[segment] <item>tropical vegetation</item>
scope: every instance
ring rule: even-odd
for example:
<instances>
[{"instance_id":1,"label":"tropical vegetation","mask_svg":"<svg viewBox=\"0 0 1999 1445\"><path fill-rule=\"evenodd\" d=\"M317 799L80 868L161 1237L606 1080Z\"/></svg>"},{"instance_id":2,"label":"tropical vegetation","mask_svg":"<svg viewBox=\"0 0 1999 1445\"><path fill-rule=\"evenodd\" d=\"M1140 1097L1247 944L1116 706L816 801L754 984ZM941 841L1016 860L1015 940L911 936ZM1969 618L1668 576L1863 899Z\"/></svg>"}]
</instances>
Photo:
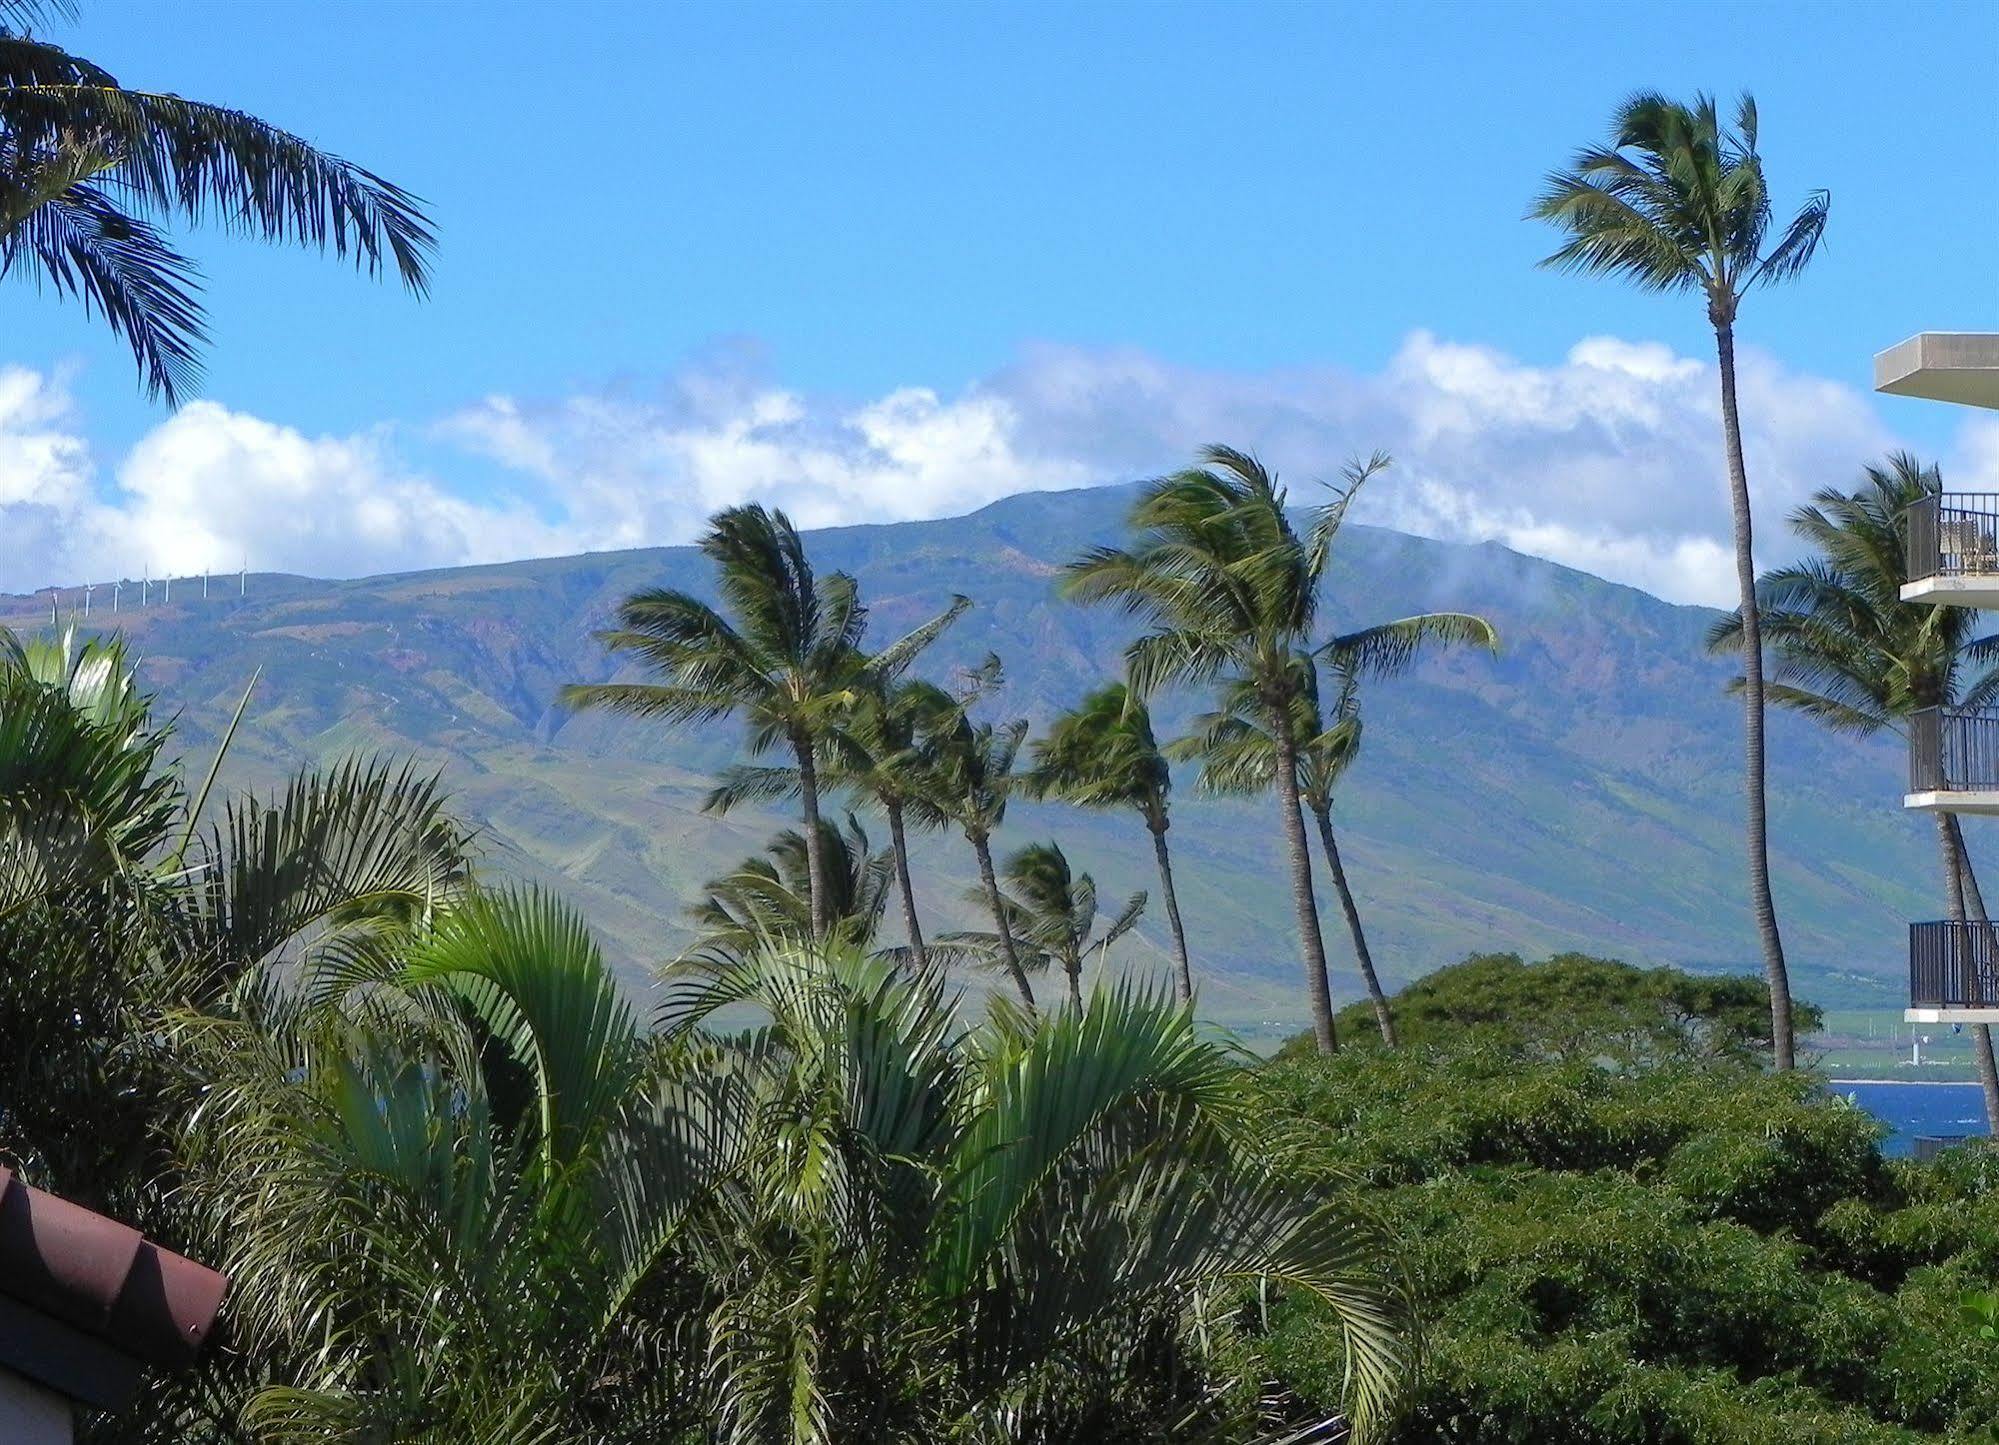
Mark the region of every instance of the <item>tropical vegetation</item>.
<instances>
[{"instance_id":1,"label":"tropical vegetation","mask_svg":"<svg viewBox=\"0 0 1999 1445\"><path fill-rule=\"evenodd\" d=\"M713 888L719 943L680 964L655 1027L641 1025L580 919L543 892L480 885L431 778L374 764L303 775L278 798L226 798L213 825L164 759L165 737L115 643L9 643L0 670L0 1015L11 1072L0 1084L0 1148L37 1182L116 1212L233 1276L228 1334L194 1376L158 1379L128 1417L93 1422L85 1434L127 1440L901 1440L1237 1439L1306 1422L1244 1372L1260 1289L1320 1292L1344 1315L1354 1384L1335 1410L1365 1432L1387 1419L1409 1369L1413 1332L1391 1245L1337 1190L1276 1181L1243 1060L1199 1031L1192 1010L1134 981L1103 980L1058 1012L969 1011L936 972L863 951L855 933L813 926L799 838ZM849 864L850 919L880 916L888 870L852 823L823 841Z\"/></svg>"},{"instance_id":2,"label":"tropical vegetation","mask_svg":"<svg viewBox=\"0 0 1999 1445\"><path fill-rule=\"evenodd\" d=\"M1791 996L1765 847L1765 701L1858 735L1906 727L1919 710L1990 702L1999 644L1960 609L1900 601L1907 507L1941 491L1936 471L1899 456L1793 515L1815 558L1754 578L1733 335L1745 294L1805 268L1826 224L1821 193L1773 241L1754 110L1636 96L1534 205L1567 238L1549 264L1704 296L1715 339L1742 605L1708 640L1742 659L1750 884L1765 976L1709 976L1585 956L1478 955L1387 993L1341 852L1333 813L1363 740L1362 689L1445 645L1498 646L1485 618L1444 610L1373 622L1328 617L1324 584L1351 503L1389 459L1359 461L1304 515L1254 455L1223 445L1140 489L1125 544L1091 548L1061 572L1062 595L1133 618L1121 679L1094 678L1047 722L987 715L1001 659L947 680L916 675L967 597L876 648L856 579L817 569L790 518L756 503L718 512L700 541L713 589L641 589L600 635L608 674L564 686L559 703L679 727L740 719L747 756L717 776L708 810L795 799L799 823L703 886L649 1014L617 983L587 922L549 891L487 879L437 776L374 757L310 767L262 794L229 786L233 721L191 786L176 738L115 638L0 638L0 1163L230 1273L227 1321L194 1371L151 1378L131 1411L81 1420L87 1441L864 1443L1487 1442L1893 1442L1999 1434L1999 1179L1989 1147L1961 1147L1934 1164L1885 1160L1869 1117L1791 1065L1819 1011ZM410 194L247 115L136 90L31 33L44 8L0 0L0 261L101 312L169 403L194 384L203 332L196 274L161 226L216 215L259 238L331 249L424 290L432 235ZM1276 794L1311 1028L1264 1065L1207 1029L1169 841L1177 763L1214 795ZM1171 965L1163 983L1110 961L1146 918L1146 891L1113 908L1059 838L995 853L1015 799L1136 814L1151 840ZM925 934L910 864L913 836L951 829L970 846L976 879L963 904L992 925ZM1351 941L1361 999L1336 1009L1306 814ZM1962 831L1938 815L1950 916L1987 919ZM1184 736L1157 731L1169 689L1205 696ZM1999 1070L1979 1029L1989 1117L1999 1117Z\"/></svg>"},{"instance_id":3,"label":"tropical vegetation","mask_svg":"<svg viewBox=\"0 0 1999 1445\"><path fill-rule=\"evenodd\" d=\"M1203 464L1147 484L1129 514L1134 546L1095 548L1072 564L1062 586L1078 602L1112 604L1150 625L1126 652L1127 684L1140 698L1169 683L1218 686L1253 705L1275 752L1274 776L1304 965L1306 997L1320 1049L1329 1053L1337 1047L1330 985L1299 798L1297 717L1307 676L1322 663L1356 675L1389 673L1406 666L1431 642L1468 642L1494 648L1498 636L1484 619L1460 613L1427 613L1320 636L1321 582L1345 514L1364 483L1389 464L1385 454L1348 465L1342 484L1301 533L1287 510L1287 494L1271 471L1247 453L1221 445L1203 450Z\"/></svg>"}]
</instances>

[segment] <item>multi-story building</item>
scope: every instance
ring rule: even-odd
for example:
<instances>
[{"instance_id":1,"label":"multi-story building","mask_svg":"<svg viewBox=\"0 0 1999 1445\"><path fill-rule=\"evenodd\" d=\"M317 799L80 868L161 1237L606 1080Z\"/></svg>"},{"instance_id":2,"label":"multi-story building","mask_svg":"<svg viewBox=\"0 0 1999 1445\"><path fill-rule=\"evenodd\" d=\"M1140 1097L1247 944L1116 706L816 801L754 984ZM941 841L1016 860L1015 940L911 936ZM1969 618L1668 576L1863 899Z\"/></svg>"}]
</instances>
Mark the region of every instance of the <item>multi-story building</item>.
<instances>
[{"instance_id":1,"label":"multi-story building","mask_svg":"<svg viewBox=\"0 0 1999 1445\"><path fill-rule=\"evenodd\" d=\"M1924 499L1909 510L1904 599L1999 610L1999 493L1946 492ZM1908 808L1966 814L1999 814L1999 713L1930 709L1911 719L1909 789L1904 801ZM1910 1005L1905 1016L1913 1023L1999 1023L1999 924L1930 921L1910 924ZM1875 356L1876 391L1999 410L1999 333L1921 333Z\"/></svg>"}]
</instances>

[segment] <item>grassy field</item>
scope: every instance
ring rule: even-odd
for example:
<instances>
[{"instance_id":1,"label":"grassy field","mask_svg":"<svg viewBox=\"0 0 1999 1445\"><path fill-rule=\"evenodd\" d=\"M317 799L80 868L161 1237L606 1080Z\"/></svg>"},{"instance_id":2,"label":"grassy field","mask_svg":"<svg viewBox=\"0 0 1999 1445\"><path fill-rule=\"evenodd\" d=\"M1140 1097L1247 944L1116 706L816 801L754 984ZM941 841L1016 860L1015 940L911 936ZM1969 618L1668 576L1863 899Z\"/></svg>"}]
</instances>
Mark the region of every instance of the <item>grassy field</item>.
<instances>
[{"instance_id":1,"label":"grassy field","mask_svg":"<svg viewBox=\"0 0 1999 1445\"><path fill-rule=\"evenodd\" d=\"M1834 1077L1906 1080L1975 1080L1971 1032L1954 1032L1949 1025L1911 1025L1904 1022L1898 1009L1827 1010L1825 1029L1808 1044L1818 1065Z\"/></svg>"}]
</instances>

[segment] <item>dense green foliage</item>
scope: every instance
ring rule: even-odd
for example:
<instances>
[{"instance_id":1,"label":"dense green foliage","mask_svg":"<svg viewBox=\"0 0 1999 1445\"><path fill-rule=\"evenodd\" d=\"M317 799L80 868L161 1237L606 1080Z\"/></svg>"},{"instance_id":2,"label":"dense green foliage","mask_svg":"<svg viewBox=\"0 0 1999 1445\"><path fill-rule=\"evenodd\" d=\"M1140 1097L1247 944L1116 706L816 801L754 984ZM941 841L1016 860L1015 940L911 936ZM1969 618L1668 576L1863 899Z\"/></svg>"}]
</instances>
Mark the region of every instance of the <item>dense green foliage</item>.
<instances>
[{"instance_id":1,"label":"dense green foliage","mask_svg":"<svg viewBox=\"0 0 1999 1445\"><path fill-rule=\"evenodd\" d=\"M579 918L543 892L482 889L429 778L372 765L303 774L281 797L234 799L203 829L118 648L0 641L0 1051L0 1157L34 1182L121 1215L233 1276L222 1332L192 1371L155 1377L130 1412L85 1422L86 1439L546 1445L603 1441L834 1442L1235 1440L1300 1422L1248 1373L1246 1288L1275 1278L1334 1305L1354 1374L1340 1406L1365 1430L1400 1393L1411 1329L1389 1242L1332 1187L1281 1179L1239 1058L1200 1031L1191 1010L1131 984L1099 987L1060 1011L964 1013L938 977L812 934L803 840L791 837L715 889L717 946L682 964L654 1029L642 1025ZM854 918L880 913L888 870L860 833L826 829ZM730 1037L705 1027L723 1010L761 1021Z\"/></svg>"},{"instance_id":2,"label":"dense green foliage","mask_svg":"<svg viewBox=\"0 0 1999 1445\"><path fill-rule=\"evenodd\" d=\"M1529 964L1514 954L1478 954L1418 979L1388 1001L1401 1040L1412 1045L1457 1045L1474 1041L1514 1050L1530 1057L1582 1061L1602 1058L1627 1065L1708 1058L1752 1059L1769 1051L1768 994L1761 981L1737 975L1700 975L1669 967L1640 968L1618 961L1567 953ZM1371 1003L1350 1004L1338 1017L1349 1037L1362 1038L1373 1019ZM1821 1013L1813 1004L1794 1003L1795 1027L1803 1033L1820 1027ZM1292 1057L1310 1044L1308 1034L1288 1042L1280 1056Z\"/></svg>"},{"instance_id":3,"label":"dense green foliage","mask_svg":"<svg viewBox=\"0 0 1999 1445\"><path fill-rule=\"evenodd\" d=\"M1928 1165L1883 1160L1873 1119L1804 1078L1724 1063L1666 1062L1623 1070L1492 1041L1274 1062L1260 1076L1266 1108L1296 1130L1288 1166L1302 1180L1361 1179L1382 1219L1406 1241L1426 1332L1423 1380L1394 1440L1475 1445L1876 1445L1930 1438L1974 1438L1999 1417L1999 1356L1960 1323L1960 1295L1999 1272L1999 1159L1979 1147ZM1289 1301L1264 1346L1271 1375L1307 1399L1337 1386L1340 1350L1313 1305Z\"/></svg>"}]
</instances>

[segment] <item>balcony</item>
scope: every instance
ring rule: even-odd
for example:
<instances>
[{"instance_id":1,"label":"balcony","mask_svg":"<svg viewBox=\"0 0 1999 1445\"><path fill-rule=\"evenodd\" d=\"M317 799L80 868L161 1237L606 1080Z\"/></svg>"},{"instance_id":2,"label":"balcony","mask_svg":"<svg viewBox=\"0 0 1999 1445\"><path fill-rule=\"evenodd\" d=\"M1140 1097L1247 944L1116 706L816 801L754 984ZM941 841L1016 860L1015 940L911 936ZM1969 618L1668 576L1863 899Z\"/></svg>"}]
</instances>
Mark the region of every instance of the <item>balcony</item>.
<instances>
[{"instance_id":1,"label":"balcony","mask_svg":"<svg viewBox=\"0 0 1999 1445\"><path fill-rule=\"evenodd\" d=\"M1910 1006L1904 1015L1908 1023L1999 1023L1999 923L1916 922L1910 925Z\"/></svg>"},{"instance_id":2,"label":"balcony","mask_svg":"<svg viewBox=\"0 0 1999 1445\"><path fill-rule=\"evenodd\" d=\"M1874 365L1876 390L1883 393L1999 409L1999 334L1924 332L1876 355Z\"/></svg>"},{"instance_id":3,"label":"balcony","mask_svg":"<svg viewBox=\"0 0 1999 1445\"><path fill-rule=\"evenodd\" d=\"M1903 802L1907 808L1950 813L1999 814L1999 713L1973 713L1931 707L1914 714L1910 719L1908 791Z\"/></svg>"},{"instance_id":4,"label":"balcony","mask_svg":"<svg viewBox=\"0 0 1999 1445\"><path fill-rule=\"evenodd\" d=\"M1919 498L1907 511L1906 581L1899 590L1901 600L1973 607L1999 607L1999 493L1945 493Z\"/></svg>"}]
</instances>

